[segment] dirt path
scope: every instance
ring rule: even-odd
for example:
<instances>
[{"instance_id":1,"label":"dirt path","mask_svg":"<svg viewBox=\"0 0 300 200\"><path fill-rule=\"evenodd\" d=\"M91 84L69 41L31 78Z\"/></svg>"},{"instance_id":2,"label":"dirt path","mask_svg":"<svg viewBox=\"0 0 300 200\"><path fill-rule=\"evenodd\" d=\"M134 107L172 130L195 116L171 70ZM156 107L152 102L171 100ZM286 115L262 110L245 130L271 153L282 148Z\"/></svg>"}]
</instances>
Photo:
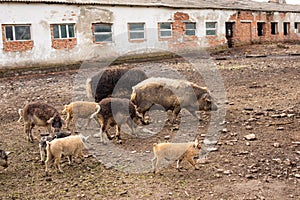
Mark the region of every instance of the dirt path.
<instances>
[{"instance_id":1,"label":"dirt path","mask_svg":"<svg viewBox=\"0 0 300 200\"><path fill-rule=\"evenodd\" d=\"M156 131L156 127L147 127L147 130L157 133L149 136L143 131L144 137L138 138L124 134L124 143L120 145L113 144L101 147L96 153L104 158L115 159L114 161L101 160L103 164L93 157L86 158L84 162L71 165L63 164L64 174L59 174L53 169L49 176L45 176L44 167L39 161L38 139L32 145L25 140L22 124L17 123L18 117L17 110L27 102L38 100L48 102L61 111L63 105L71 101L74 95L74 82L77 77L76 71L34 76L17 77L4 79L0 79L0 108L1 136L0 147L13 152L9 159L9 168L0 171L0 199L184 199L300 199L300 88L300 70L299 57L287 55L300 53L300 47L296 45L276 45L240 47L213 55L212 59L221 75L226 93L226 114L217 144L217 150L208 154L207 163L200 165L200 169L195 171L187 164L183 162L184 171L178 172L175 168L175 163L165 168L159 176L148 172L151 168L152 148L153 142L163 141L166 135L172 137L179 134L175 131L171 131L169 124L164 127L164 119L154 119L155 124L163 124ZM173 59L162 61L131 64L135 67L146 67L154 71L163 66L174 69L189 79L201 84L204 82L195 71L191 70L189 63L179 59ZM207 113L200 113L202 121L199 123L183 110L185 128L181 129L185 138L193 137L195 132L188 132L196 122L196 135L203 140L210 126L209 121L211 115ZM140 164L136 169L146 169L135 173L123 170L123 166L135 162ZM39 133L46 130L39 128L34 128L34 134L39 139ZM248 138L249 134L256 135L253 139ZM132 155L140 162L130 159ZM161 70L161 75L169 72ZM128 155L128 159L124 159L124 154ZM265 57L256 55L270 55ZM98 131L93 128L92 133Z\"/></svg>"}]
</instances>

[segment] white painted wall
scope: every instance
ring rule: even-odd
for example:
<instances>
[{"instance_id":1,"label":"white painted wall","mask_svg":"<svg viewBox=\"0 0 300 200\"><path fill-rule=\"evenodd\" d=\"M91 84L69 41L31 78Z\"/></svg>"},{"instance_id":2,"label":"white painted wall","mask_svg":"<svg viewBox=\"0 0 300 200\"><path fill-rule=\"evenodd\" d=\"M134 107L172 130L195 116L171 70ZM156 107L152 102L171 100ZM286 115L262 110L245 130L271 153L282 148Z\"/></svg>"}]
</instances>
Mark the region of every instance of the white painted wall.
<instances>
[{"instance_id":1,"label":"white painted wall","mask_svg":"<svg viewBox=\"0 0 300 200\"><path fill-rule=\"evenodd\" d=\"M5 24L31 24L31 35L34 42L34 47L31 51L21 52L3 52L2 34L0 34L0 67L15 66L42 65L69 64L85 60L112 57L117 57L129 53L138 52L138 53L169 50L167 42L158 40L157 22L173 21L174 12L179 12L188 13L191 21L196 22L197 26L196 34L199 38L198 43L202 48L208 46L205 35L205 21L217 21L217 28L218 40L224 39L225 35L225 23L234 12L227 10L203 10L189 9L183 10L163 8L129 7L111 7L84 5L40 4L2 3L0 6L0 25ZM75 23L77 46L69 50L59 50L51 48L51 41L50 24L54 23ZM92 23L98 22L108 22L113 24L113 42L104 45L93 43ZM128 39L128 23L132 22L144 22L146 26L146 40L142 42L130 42Z\"/></svg>"},{"instance_id":2,"label":"white painted wall","mask_svg":"<svg viewBox=\"0 0 300 200\"><path fill-rule=\"evenodd\" d=\"M300 4L300 0L286 0L286 3L289 4ZM252 1L263 2L268 2L268 0L254 0Z\"/></svg>"}]
</instances>

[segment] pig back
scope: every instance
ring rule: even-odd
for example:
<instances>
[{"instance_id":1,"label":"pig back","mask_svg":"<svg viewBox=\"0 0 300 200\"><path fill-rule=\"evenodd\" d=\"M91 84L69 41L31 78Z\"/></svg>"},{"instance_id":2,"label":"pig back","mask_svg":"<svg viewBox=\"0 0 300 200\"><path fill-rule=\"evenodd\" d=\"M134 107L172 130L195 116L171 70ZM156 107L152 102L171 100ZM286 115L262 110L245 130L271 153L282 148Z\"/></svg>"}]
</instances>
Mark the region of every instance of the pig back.
<instances>
[{"instance_id":1,"label":"pig back","mask_svg":"<svg viewBox=\"0 0 300 200\"><path fill-rule=\"evenodd\" d=\"M153 77L145 80L133 87L133 93L135 93L136 99L134 99L134 94L132 100L135 104L139 104L143 100L151 100L155 103L159 104L165 107L179 105L183 107L187 105L190 105L197 102L197 97L192 87L193 83L185 80L175 79L164 78L156 77L158 78Z\"/></svg>"},{"instance_id":2,"label":"pig back","mask_svg":"<svg viewBox=\"0 0 300 200\"><path fill-rule=\"evenodd\" d=\"M47 120L56 115L59 115L58 111L53 107L45 103L37 102L32 102L34 103L29 103L24 106L23 111L23 115L24 121L31 121L35 123L37 125L46 125Z\"/></svg>"},{"instance_id":3,"label":"pig back","mask_svg":"<svg viewBox=\"0 0 300 200\"><path fill-rule=\"evenodd\" d=\"M50 142L49 143L49 148L52 155L62 154L65 155L73 155L77 154L82 151L84 146L82 140L79 136L75 135L73 136L69 136L64 138L60 138L53 140Z\"/></svg>"}]
</instances>

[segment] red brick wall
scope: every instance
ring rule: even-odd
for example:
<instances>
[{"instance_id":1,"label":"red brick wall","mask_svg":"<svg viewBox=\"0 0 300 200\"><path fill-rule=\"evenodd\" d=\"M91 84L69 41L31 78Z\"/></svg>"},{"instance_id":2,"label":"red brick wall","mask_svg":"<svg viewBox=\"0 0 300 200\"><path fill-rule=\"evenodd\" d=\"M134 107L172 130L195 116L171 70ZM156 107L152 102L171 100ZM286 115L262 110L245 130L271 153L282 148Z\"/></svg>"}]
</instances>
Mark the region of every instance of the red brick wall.
<instances>
[{"instance_id":1,"label":"red brick wall","mask_svg":"<svg viewBox=\"0 0 300 200\"><path fill-rule=\"evenodd\" d=\"M235 21L233 35L233 41L235 45L240 44L260 42L272 42L290 40L299 40L300 36L294 33L293 29L293 23L290 23L290 30L288 35L284 35L283 30L283 22L288 22L286 15L286 13L279 13L280 20L274 20L274 12L267 12L253 13L250 11L239 11L230 17L229 21ZM278 22L278 27L281 27L278 34L271 34L271 22ZM257 22L265 22L263 32L264 30L264 36L258 36L257 26Z\"/></svg>"},{"instance_id":2,"label":"red brick wall","mask_svg":"<svg viewBox=\"0 0 300 200\"><path fill-rule=\"evenodd\" d=\"M60 39L56 39L52 38L52 48L57 49L73 49L77 44L77 40L76 38Z\"/></svg>"},{"instance_id":3,"label":"red brick wall","mask_svg":"<svg viewBox=\"0 0 300 200\"><path fill-rule=\"evenodd\" d=\"M77 44L77 38L70 38L60 39L54 38L53 29L52 25L50 28L51 32L52 48L57 49L73 49Z\"/></svg>"},{"instance_id":4,"label":"red brick wall","mask_svg":"<svg viewBox=\"0 0 300 200\"><path fill-rule=\"evenodd\" d=\"M5 31L5 25L2 25L1 29L2 31L3 49L3 51L8 52L17 52L15 51L22 52L27 51L32 49L34 45L34 42L32 40L24 41L8 41L6 40Z\"/></svg>"},{"instance_id":5,"label":"red brick wall","mask_svg":"<svg viewBox=\"0 0 300 200\"><path fill-rule=\"evenodd\" d=\"M174 21L172 24L172 38L170 39L166 39L170 42L168 44L170 49L177 50L182 50L191 48L197 46L198 37L196 36L186 36L185 33L185 24L184 22L189 20L189 15L185 13L180 12L176 12L174 15Z\"/></svg>"}]
</instances>

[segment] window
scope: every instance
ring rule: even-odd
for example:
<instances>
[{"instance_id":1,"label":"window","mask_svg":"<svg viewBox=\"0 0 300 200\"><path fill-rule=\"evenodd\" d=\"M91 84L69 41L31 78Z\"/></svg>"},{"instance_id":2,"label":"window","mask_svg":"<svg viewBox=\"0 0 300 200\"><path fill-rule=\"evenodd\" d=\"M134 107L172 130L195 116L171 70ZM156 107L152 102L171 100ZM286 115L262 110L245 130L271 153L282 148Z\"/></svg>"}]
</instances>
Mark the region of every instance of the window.
<instances>
[{"instance_id":1,"label":"window","mask_svg":"<svg viewBox=\"0 0 300 200\"><path fill-rule=\"evenodd\" d=\"M186 22L185 25L185 34L188 36L195 36L196 34L196 23L192 22Z\"/></svg>"},{"instance_id":2,"label":"window","mask_svg":"<svg viewBox=\"0 0 300 200\"><path fill-rule=\"evenodd\" d=\"M172 37L172 23L166 22L164 23L159 23L159 29L160 37L163 38L167 38Z\"/></svg>"},{"instance_id":3,"label":"window","mask_svg":"<svg viewBox=\"0 0 300 200\"><path fill-rule=\"evenodd\" d=\"M271 22L271 34L273 35L278 34L278 23L276 22Z\"/></svg>"},{"instance_id":4,"label":"window","mask_svg":"<svg viewBox=\"0 0 300 200\"><path fill-rule=\"evenodd\" d=\"M5 32L6 40L9 41L14 41L27 40L31 40L30 27L30 25L5 25Z\"/></svg>"},{"instance_id":5,"label":"window","mask_svg":"<svg viewBox=\"0 0 300 200\"><path fill-rule=\"evenodd\" d=\"M288 22L284 22L283 25L284 31L284 35L289 35L290 31L290 23Z\"/></svg>"},{"instance_id":6,"label":"window","mask_svg":"<svg viewBox=\"0 0 300 200\"><path fill-rule=\"evenodd\" d=\"M53 35L55 39L74 38L75 36L75 31L74 29L75 25L73 24L59 24L57 25L53 25Z\"/></svg>"},{"instance_id":7,"label":"window","mask_svg":"<svg viewBox=\"0 0 300 200\"><path fill-rule=\"evenodd\" d=\"M206 35L211 36L212 35L216 35L216 24L218 23L214 22L206 22Z\"/></svg>"},{"instance_id":8,"label":"window","mask_svg":"<svg viewBox=\"0 0 300 200\"><path fill-rule=\"evenodd\" d=\"M294 26L295 30L295 33L300 33L300 22L295 22Z\"/></svg>"},{"instance_id":9,"label":"window","mask_svg":"<svg viewBox=\"0 0 300 200\"><path fill-rule=\"evenodd\" d=\"M265 27L265 22L258 22L257 25L257 32L258 36L264 36L265 34L265 29L264 31Z\"/></svg>"},{"instance_id":10,"label":"window","mask_svg":"<svg viewBox=\"0 0 300 200\"><path fill-rule=\"evenodd\" d=\"M92 25L95 27L93 27L94 31L94 36L95 42L111 42L112 40L112 25L110 24L99 23L101 24L96 24Z\"/></svg>"},{"instance_id":11,"label":"window","mask_svg":"<svg viewBox=\"0 0 300 200\"><path fill-rule=\"evenodd\" d=\"M129 39L132 40L144 40L145 38L145 23L130 23L128 24L129 32Z\"/></svg>"}]
</instances>

